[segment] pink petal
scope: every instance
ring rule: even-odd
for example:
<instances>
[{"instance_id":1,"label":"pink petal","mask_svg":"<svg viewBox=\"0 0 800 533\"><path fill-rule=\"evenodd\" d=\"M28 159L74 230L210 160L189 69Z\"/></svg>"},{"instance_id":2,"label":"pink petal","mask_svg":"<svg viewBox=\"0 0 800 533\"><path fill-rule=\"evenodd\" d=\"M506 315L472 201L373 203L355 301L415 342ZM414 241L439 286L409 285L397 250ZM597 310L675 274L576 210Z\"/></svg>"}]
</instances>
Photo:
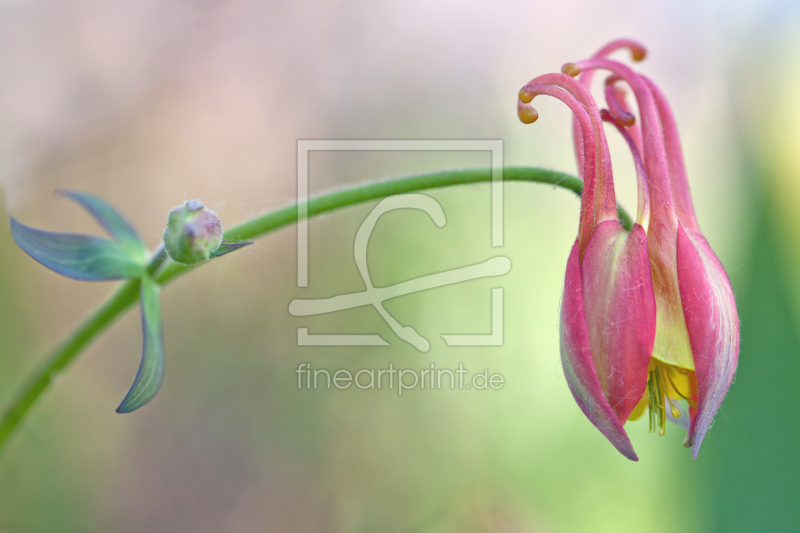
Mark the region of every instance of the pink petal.
<instances>
[{"instance_id":1,"label":"pink petal","mask_svg":"<svg viewBox=\"0 0 800 533\"><path fill-rule=\"evenodd\" d=\"M696 415L692 417L688 438L693 446L693 458L697 457L701 443L733 380L738 361L739 343L739 323L733 291L725 271L703 236L698 232L692 230L686 231L679 223L677 238L677 260L679 288L695 365L698 391L698 406Z\"/></svg>"},{"instance_id":2,"label":"pink petal","mask_svg":"<svg viewBox=\"0 0 800 533\"><path fill-rule=\"evenodd\" d=\"M656 323L656 308L646 234L642 226L636 224L629 234L618 221L607 221L598 225L586 250L581 265L585 314L595 371L607 399L618 420L624 423L641 399L647 385L648 368L654 344Z\"/></svg>"},{"instance_id":3,"label":"pink petal","mask_svg":"<svg viewBox=\"0 0 800 533\"><path fill-rule=\"evenodd\" d=\"M566 379L574 398L585 415L616 448L626 457L634 461L638 459L622 424L615 414L605 396L596 373L590 349L588 329L584 311L583 288L579 256L579 249L577 239L568 259L561 313L561 349L562 363Z\"/></svg>"}]
</instances>

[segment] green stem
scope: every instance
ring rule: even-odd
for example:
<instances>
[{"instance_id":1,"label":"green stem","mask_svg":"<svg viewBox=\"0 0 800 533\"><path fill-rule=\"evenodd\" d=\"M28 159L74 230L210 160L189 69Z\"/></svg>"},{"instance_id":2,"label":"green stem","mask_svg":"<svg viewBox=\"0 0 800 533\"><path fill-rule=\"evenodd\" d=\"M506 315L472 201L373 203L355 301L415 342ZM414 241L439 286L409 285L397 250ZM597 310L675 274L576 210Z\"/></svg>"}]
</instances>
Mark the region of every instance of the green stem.
<instances>
[{"instance_id":1,"label":"green stem","mask_svg":"<svg viewBox=\"0 0 800 533\"><path fill-rule=\"evenodd\" d=\"M0 452L31 408L52 383L54 377L78 356L88 344L136 302L139 292L139 279L124 282L104 304L91 315L58 347L54 350L13 400L0 421ZM361 184L318 196L308 201L307 210L309 218L345 207L393 195L457 185L492 181L492 173L487 169L464 169L444 171ZM294 204L263 215L234 227L225 232L225 240L247 240L256 238L296 222L298 218L298 206ZM503 182L522 181L544 183L564 188L580 194L582 189L582 183L578 178L559 172L527 167L508 167L503 169ZM157 273L157 280L162 286L192 268L177 264L166 258L163 247L159 247L152 256L147 270L152 274ZM620 218L627 229L632 227L631 218L619 207Z\"/></svg>"}]
</instances>

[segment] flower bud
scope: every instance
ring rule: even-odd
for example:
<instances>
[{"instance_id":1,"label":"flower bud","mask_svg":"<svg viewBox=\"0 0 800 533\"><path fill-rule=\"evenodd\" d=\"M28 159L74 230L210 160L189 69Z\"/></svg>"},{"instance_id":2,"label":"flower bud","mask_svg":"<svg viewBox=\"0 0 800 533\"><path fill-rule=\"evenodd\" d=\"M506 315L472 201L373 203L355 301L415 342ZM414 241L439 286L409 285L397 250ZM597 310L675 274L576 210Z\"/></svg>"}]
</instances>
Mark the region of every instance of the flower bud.
<instances>
[{"instance_id":1,"label":"flower bud","mask_svg":"<svg viewBox=\"0 0 800 533\"><path fill-rule=\"evenodd\" d=\"M207 260L221 246L223 231L219 217L212 211L208 209L198 200L190 200L183 205L175 207L169 212L167 224L163 237L165 248L170 258L179 263L186 264L195 264Z\"/></svg>"}]
</instances>

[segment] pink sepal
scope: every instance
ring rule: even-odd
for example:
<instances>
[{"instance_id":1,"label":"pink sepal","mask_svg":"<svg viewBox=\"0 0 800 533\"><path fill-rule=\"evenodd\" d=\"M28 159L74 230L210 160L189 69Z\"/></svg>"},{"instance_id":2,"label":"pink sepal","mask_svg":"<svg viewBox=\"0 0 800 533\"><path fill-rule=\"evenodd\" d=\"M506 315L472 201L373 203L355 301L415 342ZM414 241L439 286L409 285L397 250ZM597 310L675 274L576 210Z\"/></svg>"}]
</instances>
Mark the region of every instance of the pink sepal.
<instances>
[{"instance_id":1,"label":"pink sepal","mask_svg":"<svg viewBox=\"0 0 800 533\"><path fill-rule=\"evenodd\" d=\"M585 316L582 281L578 244L577 239L568 259L561 313L561 349L562 363L567 382L574 398L585 415L616 448L626 457L634 461L639 461L622 424L616 416L604 394L595 370L591 354L587 324Z\"/></svg>"},{"instance_id":2,"label":"pink sepal","mask_svg":"<svg viewBox=\"0 0 800 533\"><path fill-rule=\"evenodd\" d=\"M686 229L679 223L677 235L677 268L679 288L694 361L697 380L698 406L696 415L692 417L688 437L692 444L692 454L696 459L703 439L733 380L738 362L739 344L739 321L732 289L724 269L704 238L699 232Z\"/></svg>"}]
</instances>

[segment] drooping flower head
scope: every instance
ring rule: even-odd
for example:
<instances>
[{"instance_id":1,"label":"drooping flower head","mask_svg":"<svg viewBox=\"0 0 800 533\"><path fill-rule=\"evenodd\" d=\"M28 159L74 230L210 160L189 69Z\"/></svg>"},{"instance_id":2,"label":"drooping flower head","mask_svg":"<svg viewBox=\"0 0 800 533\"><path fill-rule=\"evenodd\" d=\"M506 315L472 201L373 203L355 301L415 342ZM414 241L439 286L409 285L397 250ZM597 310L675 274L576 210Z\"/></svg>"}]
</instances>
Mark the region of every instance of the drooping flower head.
<instances>
[{"instance_id":1,"label":"drooping flower head","mask_svg":"<svg viewBox=\"0 0 800 533\"><path fill-rule=\"evenodd\" d=\"M617 40L605 46L591 59L563 65L562 73L578 77L574 86L560 80L561 87L583 95L580 104L592 118L589 129L579 110L575 112L574 138L579 170L584 184L577 250L579 273L574 269L572 254L568 263L562 314L562 358L571 390L586 414L623 454L629 457L618 436L611 438L608 427L617 426L609 420L604 427L582 403L586 391L575 385L568 362L579 359L573 353L588 350L595 368L582 367L583 372L596 375L601 384L611 380L639 402L633 411L614 410L620 425L639 416L649 407L651 428L664 435L666 418L687 419L673 404L673 400L685 400L689 406L686 445L692 447L694 458L732 381L738 361L739 325L733 292L724 269L699 230L692 203L675 120L663 94L652 81L619 62L605 57L618 49L628 48L636 61L645 58L645 48L632 40ZM596 338L633 336L646 341L650 309L646 304L635 312L628 311L634 325L621 325L618 318L626 316L622 310L601 317L589 302L599 298L598 291L610 290L617 295L633 285L586 283L590 278L608 276L645 282L644 273L635 269L624 274L604 273L587 253L605 221L610 220L614 199L610 162L598 116L614 125L630 145L636 167L639 190L637 223L627 240L642 231L651 273L650 289L655 302L654 321L647 365L643 369L644 347L635 355L622 349L623 341L605 342L605 349L616 353L597 353ZM587 91L596 69L611 72L605 83L606 110L595 114L596 105ZM568 321L579 322L574 291L576 275L582 276L583 315L588 327L587 341L580 338ZM529 108L531 85L553 75L539 77L520 92L519 114L524 123L536 116ZM597 360L620 360L636 368L637 376L620 375L618 366L607 371ZM639 111L638 121L626 103L623 82L634 93ZM609 392L614 386L601 386L607 400L614 401ZM633 263L613 261L615 269ZM643 393L638 392L643 379L646 384ZM601 403L595 394L591 400Z\"/></svg>"}]
</instances>

